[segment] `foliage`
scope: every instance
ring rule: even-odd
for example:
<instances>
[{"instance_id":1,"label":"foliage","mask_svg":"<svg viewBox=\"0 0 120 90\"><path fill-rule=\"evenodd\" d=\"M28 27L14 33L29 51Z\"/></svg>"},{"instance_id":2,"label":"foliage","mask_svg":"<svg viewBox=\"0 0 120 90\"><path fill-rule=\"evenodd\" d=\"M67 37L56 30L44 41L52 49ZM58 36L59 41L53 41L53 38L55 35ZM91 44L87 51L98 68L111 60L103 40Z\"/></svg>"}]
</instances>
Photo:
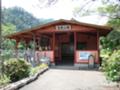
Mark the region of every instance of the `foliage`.
<instances>
[{"instance_id":1,"label":"foliage","mask_svg":"<svg viewBox=\"0 0 120 90\"><path fill-rule=\"evenodd\" d=\"M24 30L22 29L30 28L41 24L45 24L44 23L52 21L54 19L39 19L35 18L32 14L26 11L22 8L18 7L14 7L10 8L7 8L9 9L3 8L2 11L2 23L4 24L8 23L12 24L16 26L16 30L19 31Z\"/></svg>"},{"instance_id":2,"label":"foliage","mask_svg":"<svg viewBox=\"0 0 120 90\"><path fill-rule=\"evenodd\" d=\"M5 72L3 76L0 76L0 86L2 86L6 85L12 81L12 82L17 81L24 78L29 76L30 74L30 76L34 75L39 72L39 70L43 68L48 67L46 64L41 64L38 66L34 67L30 67L30 65L26 63L26 62L22 60L18 60L14 59L15 60L11 59L13 60L7 61L4 63L4 71L5 69L4 73Z\"/></svg>"},{"instance_id":3,"label":"foliage","mask_svg":"<svg viewBox=\"0 0 120 90\"><path fill-rule=\"evenodd\" d=\"M120 49L120 30L114 30L108 34L107 38L112 44L112 46L113 50Z\"/></svg>"},{"instance_id":4,"label":"foliage","mask_svg":"<svg viewBox=\"0 0 120 90\"><path fill-rule=\"evenodd\" d=\"M43 18L39 19L35 18L34 16L26 11L22 8L18 7L13 7L11 8L6 8L8 9L4 8L2 10L2 19L1 17L2 21L2 36L3 36L14 33L17 31L18 31L22 30L26 28L30 28L34 26L37 26L39 24L43 24L54 20L52 19L41 19ZM15 41L8 40L8 38L6 41L6 38L2 38L2 47L5 51L6 48L7 50L12 49L16 46L13 45L15 45ZM21 44L20 45L20 49L23 49L24 47L23 43Z\"/></svg>"},{"instance_id":5,"label":"foliage","mask_svg":"<svg viewBox=\"0 0 120 90\"><path fill-rule=\"evenodd\" d=\"M13 48L14 50L15 45L15 41L14 40L10 40L3 37L2 38L2 48L3 50L1 54L2 54L3 58L3 59L7 59L8 60L11 55ZM2 36L3 36L14 33L15 31L16 33L16 28L13 24L9 23L5 23L7 24L2 24Z\"/></svg>"},{"instance_id":6,"label":"foliage","mask_svg":"<svg viewBox=\"0 0 120 90\"><path fill-rule=\"evenodd\" d=\"M16 26L10 23L4 23L6 24L2 24L2 34L3 36L14 33L15 31L16 33Z\"/></svg>"},{"instance_id":7,"label":"foliage","mask_svg":"<svg viewBox=\"0 0 120 90\"><path fill-rule=\"evenodd\" d=\"M31 28L31 26L36 25L39 23L39 20L34 17L29 13L24 10L24 9L18 7L15 7L11 8L7 8L9 9L4 8L2 11L2 17L3 15L2 22L4 23L9 22L7 23L11 23L16 26L17 30L19 30L27 28Z\"/></svg>"},{"instance_id":8,"label":"foliage","mask_svg":"<svg viewBox=\"0 0 120 90\"><path fill-rule=\"evenodd\" d=\"M7 24L2 24L2 36L3 36L14 33L15 31L16 33L16 29L15 25L14 25L10 23L5 23ZM2 48L5 50L13 49L15 44L15 41L4 38L2 38L2 42L3 40L2 44Z\"/></svg>"},{"instance_id":9,"label":"foliage","mask_svg":"<svg viewBox=\"0 0 120 90\"><path fill-rule=\"evenodd\" d=\"M101 48L104 49L111 50L113 47L113 43L105 37L101 37L100 40L101 46L102 44Z\"/></svg>"},{"instance_id":10,"label":"foliage","mask_svg":"<svg viewBox=\"0 0 120 90\"><path fill-rule=\"evenodd\" d=\"M106 62L102 63L104 64L104 70L106 75L109 80L116 81L120 81L120 50L116 51L114 51L114 52L110 57L107 61L106 59Z\"/></svg>"},{"instance_id":11,"label":"foliage","mask_svg":"<svg viewBox=\"0 0 120 90\"><path fill-rule=\"evenodd\" d=\"M17 81L24 78L29 76L30 70L30 65L28 63L23 60L11 59L12 60L5 61L4 64L4 72L9 78L10 76L10 80L13 82Z\"/></svg>"},{"instance_id":12,"label":"foliage","mask_svg":"<svg viewBox=\"0 0 120 90\"><path fill-rule=\"evenodd\" d=\"M102 64L102 69L105 71L107 78L113 81L117 81L119 80L120 82L120 12L119 14L120 8L120 4L119 4L120 2L108 1L110 2L104 2L103 6L99 8L98 9L98 10L101 15L109 17L108 23L107 24L113 27L113 31L110 32L107 36L108 37L101 38L101 47L102 45L101 52L101 56L103 61Z\"/></svg>"},{"instance_id":13,"label":"foliage","mask_svg":"<svg viewBox=\"0 0 120 90\"><path fill-rule=\"evenodd\" d=\"M82 16L98 15L100 15L110 17L115 18L120 16L119 9L120 11L120 0L83 0L82 4L81 4L74 9L73 14L74 12L74 15L79 17ZM81 3L81 1L79 2Z\"/></svg>"},{"instance_id":14,"label":"foliage","mask_svg":"<svg viewBox=\"0 0 120 90\"><path fill-rule=\"evenodd\" d=\"M52 19L38 19L36 18L31 14L26 11L22 8L18 7L14 7L10 8L3 8L2 11L2 26L1 24L2 30L2 35L1 34L0 36L2 36L2 42L1 41L0 44L0 49L1 47L3 51L2 52L2 58L3 56L1 63L0 69L2 68L3 70L2 62L3 64L4 60L9 60L9 59L12 55L13 53L14 55L13 51L15 47L15 43L16 44L14 40L10 40L3 37L3 36L14 33L17 31L18 31L22 30L26 28L30 28L39 24L43 24L54 20ZM22 49L24 49L24 44L22 43L20 44L19 45L20 49L24 50ZM1 40L1 39L0 37L0 42ZM1 71L3 71L2 69Z\"/></svg>"},{"instance_id":15,"label":"foliage","mask_svg":"<svg viewBox=\"0 0 120 90\"><path fill-rule=\"evenodd\" d=\"M39 24L43 24L54 20L52 19L41 19L43 18L39 19L35 18L34 16L26 11L22 8L18 7L13 7L11 8L7 8L9 9L3 8L2 11L2 19L1 17L2 21L2 36L4 36L17 32L15 31L19 31L22 30L26 28L30 28ZM14 40L10 40L3 37L2 38L2 42L3 40L2 45L2 49L4 50L3 54L5 55L3 55L5 59L9 59L5 57L9 57L11 52L14 50L15 46L15 42ZM26 48L23 46L25 46L23 42L22 41L19 45L19 49L23 49L22 50Z\"/></svg>"},{"instance_id":16,"label":"foliage","mask_svg":"<svg viewBox=\"0 0 120 90\"><path fill-rule=\"evenodd\" d=\"M47 65L45 64L40 64L40 65L33 68L31 68L31 70L30 75L34 75L35 74L41 69L47 67Z\"/></svg>"},{"instance_id":17,"label":"foliage","mask_svg":"<svg viewBox=\"0 0 120 90\"><path fill-rule=\"evenodd\" d=\"M10 78L8 77L4 74L3 76L0 76L0 86L8 84L10 82Z\"/></svg>"},{"instance_id":18,"label":"foliage","mask_svg":"<svg viewBox=\"0 0 120 90\"><path fill-rule=\"evenodd\" d=\"M30 75L34 75L41 69L39 68L41 67L37 66L33 68L31 68L31 70Z\"/></svg>"},{"instance_id":19,"label":"foliage","mask_svg":"<svg viewBox=\"0 0 120 90\"><path fill-rule=\"evenodd\" d=\"M43 63L44 64L40 64L40 68L44 68L49 66L48 65Z\"/></svg>"},{"instance_id":20,"label":"foliage","mask_svg":"<svg viewBox=\"0 0 120 90\"><path fill-rule=\"evenodd\" d=\"M120 42L116 42L116 38L115 40L113 39L117 37L114 36L113 38L107 37L102 37L100 41L101 41L101 46L102 44L101 48L100 55L102 58L102 69L105 73L108 79L114 81L120 80L120 47L119 49L120 45L119 47L120 44L117 44Z\"/></svg>"},{"instance_id":21,"label":"foliage","mask_svg":"<svg viewBox=\"0 0 120 90\"><path fill-rule=\"evenodd\" d=\"M9 9L3 8L2 11L2 36L8 35L16 32L17 31L22 30L22 29L31 27L35 26L39 24L42 24L52 21L52 19L38 19L32 16L33 15L29 13L23 9L18 7L14 7L12 8L7 8ZM4 51L2 53L2 57L3 55L5 60L6 59L10 58L10 56L15 47L15 42L14 40L10 40L3 37L2 38L2 42L3 40L2 44L2 48ZM20 42L22 43L19 43L19 49L21 50L25 49L25 47L24 42Z\"/></svg>"},{"instance_id":22,"label":"foliage","mask_svg":"<svg viewBox=\"0 0 120 90\"><path fill-rule=\"evenodd\" d=\"M102 37L101 40L102 47L100 53L101 58L102 56L102 70L105 72L108 79L114 81L120 80L120 45L119 47L120 44L117 43L120 43L115 41L117 40L115 40L112 38L113 39Z\"/></svg>"}]
</instances>

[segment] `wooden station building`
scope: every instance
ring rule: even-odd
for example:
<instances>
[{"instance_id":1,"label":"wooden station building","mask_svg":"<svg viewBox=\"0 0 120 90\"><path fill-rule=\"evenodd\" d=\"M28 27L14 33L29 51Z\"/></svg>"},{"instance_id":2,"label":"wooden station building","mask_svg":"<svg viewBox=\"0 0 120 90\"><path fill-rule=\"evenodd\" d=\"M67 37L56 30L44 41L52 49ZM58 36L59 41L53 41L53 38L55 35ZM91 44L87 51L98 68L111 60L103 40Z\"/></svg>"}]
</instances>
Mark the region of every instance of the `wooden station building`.
<instances>
[{"instance_id":1,"label":"wooden station building","mask_svg":"<svg viewBox=\"0 0 120 90\"><path fill-rule=\"evenodd\" d=\"M91 64L95 65L99 65L100 64L99 51L99 40L100 36L104 36L106 35L112 30L111 27L98 25L90 24L86 23L82 23L75 20L65 20L61 19L42 25L26 30L12 34L7 36L7 38L14 39L16 40L16 50L18 45L18 44L21 40L26 42L27 45L31 40L34 41L35 46L36 48L37 54L35 58L38 59L42 57L43 56L49 57L52 64L56 65L63 64L65 65L70 64L76 66L85 66Z\"/></svg>"}]
</instances>

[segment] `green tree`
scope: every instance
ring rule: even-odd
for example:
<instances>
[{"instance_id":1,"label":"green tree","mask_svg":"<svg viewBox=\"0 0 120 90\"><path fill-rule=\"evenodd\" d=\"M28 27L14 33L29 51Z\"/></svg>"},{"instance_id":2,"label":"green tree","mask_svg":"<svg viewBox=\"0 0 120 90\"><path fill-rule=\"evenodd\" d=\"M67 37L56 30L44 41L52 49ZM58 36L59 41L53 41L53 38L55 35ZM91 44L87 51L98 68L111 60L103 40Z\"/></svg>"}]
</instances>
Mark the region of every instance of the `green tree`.
<instances>
[{"instance_id":1,"label":"green tree","mask_svg":"<svg viewBox=\"0 0 120 90\"><path fill-rule=\"evenodd\" d=\"M6 8L8 9L4 8L2 10L2 22L3 24L10 23L16 26L16 31L19 31L24 30L24 29L33 27L39 25L52 21L54 20L52 19L41 19L43 18L39 19L35 17L30 13L26 11L22 8L18 7L13 7L11 8Z\"/></svg>"},{"instance_id":2,"label":"green tree","mask_svg":"<svg viewBox=\"0 0 120 90\"><path fill-rule=\"evenodd\" d=\"M0 70L0 79L2 75L2 64L3 66L1 54L2 44L2 35L1 22L1 17L0 20L0 67L1 65ZM1 16L1 6L0 7L0 18ZM0 3L1 4L1 1Z\"/></svg>"},{"instance_id":3,"label":"green tree","mask_svg":"<svg viewBox=\"0 0 120 90\"><path fill-rule=\"evenodd\" d=\"M11 44L13 47L13 41L8 39L4 38L5 35L11 34L16 32L16 28L15 25L8 23L4 24L2 24L2 37L3 35L2 39L3 39L2 45L3 49L11 49Z\"/></svg>"},{"instance_id":4,"label":"green tree","mask_svg":"<svg viewBox=\"0 0 120 90\"><path fill-rule=\"evenodd\" d=\"M101 40L102 44L101 42L102 45L101 56L103 56L103 70L105 71L107 78L108 78L113 81L120 81L120 62L119 64L120 58L120 1L115 0L116 2L112 1L108 2L104 2L104 5L102 7L98 8L98 10L101 14L102 15L109 17L109 19L107 24L113 27L113 31L110 32L106 38L102 38Z\"/></svg>"},{"instance_id":5,"label":"green tree","mask_svg":"<svg viewBox=\"0 0 120 90\"><path fill-rule=\"evenodd\" d=\"M39 24L39 19L36 18L32 16L33 15L29 13L23 9L18 7L15 7L11 8L7 8L9 9L4 8L2 11L2 18L3 16L2 21L3 24L7 23L11 23L16 26L16 30L19 31L26 28L30 28L34 26Z\"/></svg>"},{"instance_id":6,"label":"green tree","mask_svg":"<svg viewBox=\"0 0 120 90\"><path fill-rule=\"evenodd\" d=\"M114 45L113 49L117 50L115 49L120 49L120 45L119 47L120 43L120 1L116 2L118 1L116 0L115 1L103 2L103 6L102 6L98 8L98 12L102 15L109 17L108 23L107 24L112 27L113 27L113 31L108 34L107 38L110 42L114 44Z\"/></svg>"},{"instance_id":7,"label":"green tree","mask_svg":"<svg viewBox=\"0 0 120 90\"><path fill-rule=\"evenodd\" d=\"M16 26L10 23L4 23L6 24L2 24L2 32L3 30L2 36L8 35L16 32Z\"/></svg>"},{"instance_id":8,"label":"green tree","mask_svg":"<svg viewBox=\"0 0 120 90\"><path fill-rule=\"evenodd\" d=\"M89 8L85 8L90 5L87 4L91 4L92 5L91 3L97 2L97 0L86 0L86 2L82 7L78 7L77 12L78 17L80 15L85 15L98 14L102 16L104 16L108 17L108 20L107 25L112 26L113 28L113 29L106 37L102 37L100 38L101 46L101 56L103 60L103 69L106 73L107 77L111 80L116 81L116 80L120 80L120 63L119 65L120 58L119 53L120 55L120 0L101 0L102 4L100 7L93 11L92 12ZM83 11L83 13L81 14L81 11Z\"/></svg>"}]
</instances>

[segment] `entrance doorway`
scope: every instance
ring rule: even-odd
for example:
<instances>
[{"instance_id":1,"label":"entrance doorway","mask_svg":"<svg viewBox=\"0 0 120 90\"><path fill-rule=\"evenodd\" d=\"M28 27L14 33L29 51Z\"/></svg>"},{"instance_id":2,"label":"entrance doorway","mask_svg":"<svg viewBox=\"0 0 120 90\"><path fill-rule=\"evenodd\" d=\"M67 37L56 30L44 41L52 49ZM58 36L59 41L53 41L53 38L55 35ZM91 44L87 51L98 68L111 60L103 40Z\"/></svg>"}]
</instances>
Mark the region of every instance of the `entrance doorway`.
<instances>
[{"instance_id":1,"label":"entrance doorway","mask_svg":"<svg viewBox=\"0 0 120 90\"><path fill-rule=\"evenodd\" d=\"M61 59L61 64L66 65L73 65L74 63L74 34L71 33L69 36L69 42L65 43L61 43L61 57L62 61Z\"/></svg>"}]
</instances>

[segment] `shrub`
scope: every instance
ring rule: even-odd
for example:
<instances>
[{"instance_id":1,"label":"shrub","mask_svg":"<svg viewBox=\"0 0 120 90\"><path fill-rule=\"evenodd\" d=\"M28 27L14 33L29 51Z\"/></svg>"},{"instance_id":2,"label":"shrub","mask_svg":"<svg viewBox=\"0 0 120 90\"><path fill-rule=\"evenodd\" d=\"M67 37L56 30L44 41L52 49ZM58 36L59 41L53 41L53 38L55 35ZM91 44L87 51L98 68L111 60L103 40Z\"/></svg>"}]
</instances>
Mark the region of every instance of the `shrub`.
<instances>
[{"instance_id":1,"label":"shrub","mask_svg":"<svg viewBox=\"0 0 120 90\"><path fill-rule=\"evenodd\" d=\"M31 76L36 74L40 69L40 67L38 65L37 67L31 68L30 76L31 74Z\"/></svg>"},{"instance_id":2,"label":"shrub","mask_svg":"<svg viewBox=\"0 0 120 90\"><path fill-rule=\"evenodd\" d=\"M106 75L109 80L116 81L120 81L120 50L116 50L118 51L114 51L112 55L110 56L108 60L107 59L104 66L104 70ZM106 66L105 67L105 65L106 65Z\"/></svg>"},{"instance_id":3,"label":"shrub","mask_svg":"<svg viewBox=\"0 0 120 90\"><path fill-rule=\"evenodd\" d=\"M106 49L102 49L100 52L100 56L102 59L102 69L104 72L107 66L109 61L108 62L109 57L113 54L112 53L111 51Z\"/></svg>"},{"instance_id":4,"label":"shrub","mask_svg":"<svg viewBox=\"0 0 120 90\"><path fill-rule=\"evenodd\" d=\"M23 60L11 59L12 60L5 61L4 66L4 72L9 78L10 76L10 80L13 82L17 81L24 78L29 76L30 70L30 66L27 62Z\"/></svg>"},{"instance_id":5,"label":"shrub","mask_svg":"<svg viewBox=\"0 0 120 90\"><path fill-rule=\"evenodd\" d=\"M44 64L40 64L39 67L42 68L48 67L48 65L43 63Z\"/></svg>"},{"instance_id":6,"label":"shrub","mask_svg":"<svg viewBox=\"0 0 120 90\"><path fill-rule=\"evenodd\" d=\"M0 77L0 86L5 85L6 85L10 82L10 78L5 75L1 76Z\"/></svg>"},{"instance_id":7,"label":"shrub","mask_svg":"<svg viewBox=\"0 0 120 90\"><path fill-rule=\"evenodd\" d=\"M39 66L33 67L31 69L30 75L32 75L36 74L39 70L43 68L48 67L47 64L40 64Z\"/></svg>"}]
</instances>

